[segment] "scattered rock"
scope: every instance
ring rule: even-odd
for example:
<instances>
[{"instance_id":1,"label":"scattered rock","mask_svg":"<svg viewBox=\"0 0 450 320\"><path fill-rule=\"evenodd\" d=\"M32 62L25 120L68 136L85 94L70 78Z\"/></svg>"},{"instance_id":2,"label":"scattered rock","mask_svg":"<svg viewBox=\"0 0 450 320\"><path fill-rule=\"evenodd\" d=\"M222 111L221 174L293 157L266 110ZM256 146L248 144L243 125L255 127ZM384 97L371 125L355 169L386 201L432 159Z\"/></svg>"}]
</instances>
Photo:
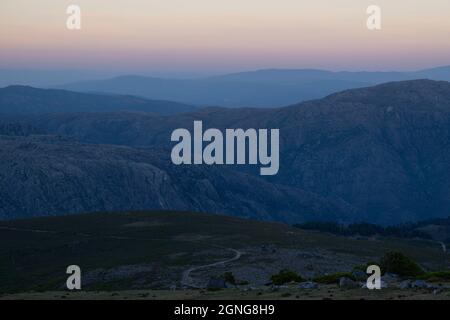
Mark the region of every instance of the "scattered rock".
<instances>
[{"instance_id":1,"label":"scattered rock","mask_svg":"<svg viewBox=\"0 0 450 320\"><path fill-rule=\"evenodd\" d=\"M385 284L390 284L395 283L399 281L399 276L396 274L391 273L387 273L381 277L381 281L387 283Z\"/></svg>"},{"instance_id":2,"label":"scattered rock","mask_svg":"<svg viewBox=\"0 0 450 320\"><path fill-rule=\"evenodd\" d=\"M419 289L427 288L427 284L426 281L422 280L417 280L411 283L411 285L412 288L421 288Z\"/></svg>"},{"instance_id":3,"label":"scattered rock","mask_svg":"<svg viewBox=\"0 0 450 320\"><path fill-rule=\"evenodd\" d=\"M218 278L212 278L208 281L207 286L207 288L210 289L223 289L227 288L227 286L225 280Z\"/></svg>"},{"instance_id":4,"label":"scattered rock","mask_svg":"<svg viewBox=\"0 0 450 320\"><path fill-rule=\"evenodd\" d=\"M431 286L426 281L422 280L417 280L411 283L411 288L422 289L429 289Z\"/></svg>"},{"instance_id":5,"label":"scattered rock","mask_svg":"<svg viewBox=\"0 0 450 320\"><path fill-rule=\"evenodd\" d=\"M436 295L442 293L442 290L440 289L434 289L433 291L433 295Z\"/></svg>"},{"instance_id":6,"label":"scattered rock","mask_svg":"<svg viewBox=\"0 0 450 320\"><path fill-rule=\"evenodd\" d=\"M405 290L411 288L412 282L411 280L405 280L401 282L398 286L399 289Z\"/></svg>"},{"instance_id":7,"label":"scattered rock","mask_svg":"<svg viewBox=\"0 0 450 320\"><path fill-rule=\"evenodd\" d=\"M359 287L358 283L349 278L345 277L341 277L339 281L339 287L343 289L354 289Z\"/></svg>"},{"instance_id":8,"label":"scattered rock","mask_svg":"<svg viewBox=\"0 0 450 320\"><path fill-rule=\"evenodd\" d=\"M298 285L299 289L316 289L318 288L318 284L314 282L310 281L306 281L308 282L303 282Z\"/></svg>"},{"instance_id":9,"label":"scattered rock","mask_svg":"<svg viewBox=\"0 0 450 320\"><path fill-rule=\"evenodd\" d=\"M142 264L136 265L125 265L112 268L108 269L96 269L88 272L83 276L82 281L82 286L86 287L96 283L101 283L117 281L133 278L133 282L137 283L139 279L144 281L153 270L153 266Z\"/></svg>"},{"instance_id":10,"label":"scattered rock","mask_svg":"<svg viewBox=\"0 0 450 320\"><path fill-rule=\"evenodd\" d=\"M380 282L380 288L383 289L388 288L388 284L382 280ZM368 289L367 284L367 282L360 282L361 288L366 289Z\"/></svg>"}]
</instances>

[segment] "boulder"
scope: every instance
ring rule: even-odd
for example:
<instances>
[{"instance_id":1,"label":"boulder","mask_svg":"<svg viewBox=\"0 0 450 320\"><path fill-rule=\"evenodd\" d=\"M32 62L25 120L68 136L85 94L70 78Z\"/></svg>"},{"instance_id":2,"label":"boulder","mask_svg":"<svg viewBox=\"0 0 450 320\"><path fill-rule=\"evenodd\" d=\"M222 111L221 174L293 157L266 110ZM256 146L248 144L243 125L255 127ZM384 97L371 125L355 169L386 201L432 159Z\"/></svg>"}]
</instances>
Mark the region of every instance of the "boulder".
<instances>
[{"instance_id":1,"label":"boulder","mask_svg":"<svg viewBox=\"0 0 450 320\"><path fill-rule=\"evenodd\" d=\"M433 295L437 295L442 293L442 289L434 289L433 291Z\"/></svg>"},{"instance_id":2,"label":"boulder","mask_svg":"<svg viewBox=\"0 0 450 320\"><path fill-rule=\"evenodd\" d=\"M390 273L386 273L381 277L381 281L386 283L387 284L395 283L399 281L400 279L398 275L396 274Z\"/></svg>"},{"instance_id":3,"label":"boulder","mask_svg":"<svg viewBox=\"0 0 450 320\"><path fill-rule=\"evenodd\" d=\"M306 281L308 282L302 282L298 285L299 289L316 289L318 288L318 284L314 282L310 281Z\"/></svg>"},{"instance_id":4,"label":"boulder","mask_svg":"<svg viewBox=\"0 0 450 320\"><path fill-rule=\"evenodd\" d=\"M422 289L427 289L431 287L426 281L422 280L416 280L411 283L411 288Z\"/></svg>"},{"instance_id":5,"label":"boulder","mask_svg":"<svg viewBox=\"0 0 450 320\"><path fill-rule=\"evenodd\" d=\"M416 280L411 283L411 288L422 289L435 290L439 289L439 286L434 285L430 284L423 280Z\"/></svg>"},{"instance_id":6,"label":"boulder","mask_svg":"<svg viewBox=\"0 0 450 320\"><path fill-rule=\"evenodd\" d=\"M405 280L401 282L400 282L398 286L399 289L405 290L411 288L412 282L411 280Z\"/></svg>"},{"instance_id":7,"label":"boulder","mask_svg":"<svg viewBox=\"0 0 450 320\"><path fill-rule=\"evenodd\" d=\"M354 289L359 287L359 284L351 279L346 277L341 277L339 281L339 287L343 289Z\"/></svg>"}]
</instances>

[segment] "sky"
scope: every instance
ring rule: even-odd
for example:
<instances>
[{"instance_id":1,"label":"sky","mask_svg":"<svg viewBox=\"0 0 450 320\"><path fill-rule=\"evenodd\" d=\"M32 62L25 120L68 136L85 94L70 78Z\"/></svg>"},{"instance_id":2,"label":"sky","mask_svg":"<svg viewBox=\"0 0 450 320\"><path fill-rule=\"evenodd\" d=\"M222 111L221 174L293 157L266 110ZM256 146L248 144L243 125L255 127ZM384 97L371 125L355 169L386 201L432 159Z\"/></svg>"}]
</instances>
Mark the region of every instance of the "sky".
<instances>
[{"instance_id":1,"label":"sky","mask_svg":"<svg viewBox=\"0 0 450 320\"><path fill-rule=\"evenodd\" d=\"M450 65L450 0L307 0L62 0L0 0L0 68L19 69L55 69L117 71L124 73L165 72L179 72L209 74L268 68L316 68L334 70L412 70L444 65ZM367 15L366 10L369 5L377 5L381 8L382 30L369 31L366 26ZM81 30L68 30L66 26L66 8L73 3L81 8Z\"/></svg>"}]
</instances>

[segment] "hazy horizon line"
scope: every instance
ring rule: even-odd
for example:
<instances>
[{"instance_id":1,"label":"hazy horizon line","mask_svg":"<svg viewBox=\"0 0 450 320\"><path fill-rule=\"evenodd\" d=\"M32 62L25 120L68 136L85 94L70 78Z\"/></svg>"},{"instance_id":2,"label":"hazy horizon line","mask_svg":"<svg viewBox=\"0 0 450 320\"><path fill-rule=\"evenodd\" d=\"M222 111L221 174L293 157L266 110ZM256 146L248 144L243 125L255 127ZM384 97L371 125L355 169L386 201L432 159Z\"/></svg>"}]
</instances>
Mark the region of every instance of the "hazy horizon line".
<instances>
[{"instance_id":1,"label":"hazy horizon line","mask_svg":"<svg viewBox=\"0 0 450 320\"><path fill-rule=\"evenodd\" d=\"M176 70L150 70L146 71L130 70L107 70L79 68L22 68L0 67L0 72L32 72L65 73L96 74L111 77L142 76L145 77L160 77L166 74L166 75L192 77L205 77L227 75L231 74L248 73L264 71L323 71L333 73L349 72L354 73L366 72L373 73L390 73L394 72L403 73L408 73L425 71L429 70L445 68L450 68L450 61L449 64L426 66L420 68L408 69L398 68L400 69L351 69L353 68L345 69L341 68L337 69L332 68L310 67L298 67L294 66L290 67L270 67L235 69L235 70L211 72L203 72Z\"/></svg>"}]
</instances>

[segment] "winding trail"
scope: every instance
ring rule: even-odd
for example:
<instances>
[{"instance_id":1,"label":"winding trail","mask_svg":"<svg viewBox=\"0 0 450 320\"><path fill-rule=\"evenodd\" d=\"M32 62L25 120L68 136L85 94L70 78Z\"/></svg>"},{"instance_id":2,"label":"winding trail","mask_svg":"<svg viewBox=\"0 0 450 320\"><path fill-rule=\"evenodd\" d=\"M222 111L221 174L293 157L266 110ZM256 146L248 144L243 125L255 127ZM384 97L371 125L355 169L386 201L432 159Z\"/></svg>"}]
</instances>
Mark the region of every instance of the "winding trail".
<instances>
[{"instance_id":1,"label":"winding trail","mask_svg":"<svg viewBox=\"0 0 450 320\"><path fill-rule=\"evenodd\" d=\"M229 259L205 265L198 266L189 268L183 272L181 282L182 286L184 286L197 289L201 289L202 287L194 284L193 278L189 275L193 272L198 270L217 266L232 262L238 260L242 256L242 252L239 251L235 249L229 248L223 248L232 251L235 253L235 256Z\"/></svg>"},{"instance_id":2,"label":"winding trail","mask_svg":"<svg viewBox=\"0 0 450 320\"><path fill-rule=\"evenodd\" d=\"M231 251L235 253L233 257L229 259L213 263L189 268L182 273L181 285L187 287L198 289L202 289L202 287L195 284L193 278L189 275L193 272L198 270L217 266L232 262L240 259L243 253L240 251L235 249L212 245L214 247ZM154 238L150 239L146 238L138 238L122 236L104 235L93 235L84 233L80 233L76 235L87 237L94 237L110 239L121 240L168 240L166 239L158 239ZM60 234L64 234L64 232L49 230L31 229L10 227L0 226L0 230L4 230L24 232L39 233Z\"/></svg>"}]
</instances>

